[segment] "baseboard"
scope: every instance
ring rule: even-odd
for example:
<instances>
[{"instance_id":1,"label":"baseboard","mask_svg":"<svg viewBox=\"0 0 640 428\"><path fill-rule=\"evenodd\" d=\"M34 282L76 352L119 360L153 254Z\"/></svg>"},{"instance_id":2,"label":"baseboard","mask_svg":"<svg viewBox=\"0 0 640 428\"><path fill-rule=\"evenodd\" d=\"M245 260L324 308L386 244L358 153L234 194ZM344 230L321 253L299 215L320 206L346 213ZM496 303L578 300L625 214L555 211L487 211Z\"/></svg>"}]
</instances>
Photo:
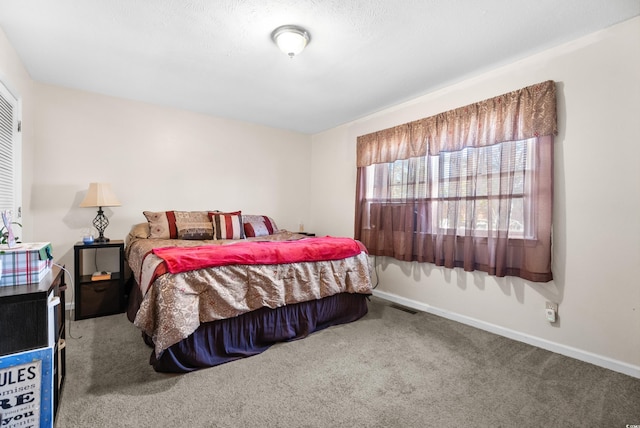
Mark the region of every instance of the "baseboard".
<instances>
[{"instance_id":1,"label":"baseboard","mask_svg":"<svg viewBox=\"0 0 640 428\"><path fill-rule=\"evenodd\" d=\"M640 378L640 367L586 351L553 342L469 317L444 310L390 293L378 290L374 290L373 295L380 298L417 310L433 314L448 319L468 325L505 337L525 343L556 353L637 378Z\"/></svg>"}]
</instances>

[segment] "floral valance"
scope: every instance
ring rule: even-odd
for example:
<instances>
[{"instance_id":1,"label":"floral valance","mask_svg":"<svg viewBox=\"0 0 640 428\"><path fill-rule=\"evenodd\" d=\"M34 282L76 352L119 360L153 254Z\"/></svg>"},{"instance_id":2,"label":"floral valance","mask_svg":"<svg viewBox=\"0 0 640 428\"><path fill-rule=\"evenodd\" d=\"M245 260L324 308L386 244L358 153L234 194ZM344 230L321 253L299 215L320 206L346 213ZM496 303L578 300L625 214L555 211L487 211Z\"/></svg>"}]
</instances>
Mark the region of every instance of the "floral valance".
<instances>
[{"instance_id":1,"label":"floral valance","mask_svg":"<svg viewBox=\"0 0 640 428\"><path fill-rule=\"evenodd\" d=\"M411 122L358 137L357 142L357 166L362 167L376 163L393 162L397 160L426 155L436 155L441 151L455 151L467 147L482 147L506 141L516 141L544 135L557 135L556 90L555 81L546 81L463 107Z\"/></svg>"}]
</instances>

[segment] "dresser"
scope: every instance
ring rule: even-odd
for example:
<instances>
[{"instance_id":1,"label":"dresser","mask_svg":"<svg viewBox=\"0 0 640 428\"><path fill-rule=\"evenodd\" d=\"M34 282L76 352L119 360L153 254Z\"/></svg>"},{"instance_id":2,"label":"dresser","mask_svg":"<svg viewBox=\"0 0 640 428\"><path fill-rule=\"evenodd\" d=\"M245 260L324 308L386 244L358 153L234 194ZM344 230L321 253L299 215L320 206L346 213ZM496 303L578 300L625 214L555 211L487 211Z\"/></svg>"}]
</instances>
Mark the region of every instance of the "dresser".
<instances>
[{"instance_id":1,"label":"dresser","mask_svg":"<svg viewBox=\"0 0 640 428\"><path fill-rule=\"evenodd\" d=\"M40 348L53 347L53 408L56 415L61 391L64 383L66 366L65 359L65 349L66 341L64 307L66 286L64 274L64 270L54 264L47 275L38 283L0 287L0 357ZM59 298L60 303L54 306L49 304Z\"/></svg>"}]
</instances>

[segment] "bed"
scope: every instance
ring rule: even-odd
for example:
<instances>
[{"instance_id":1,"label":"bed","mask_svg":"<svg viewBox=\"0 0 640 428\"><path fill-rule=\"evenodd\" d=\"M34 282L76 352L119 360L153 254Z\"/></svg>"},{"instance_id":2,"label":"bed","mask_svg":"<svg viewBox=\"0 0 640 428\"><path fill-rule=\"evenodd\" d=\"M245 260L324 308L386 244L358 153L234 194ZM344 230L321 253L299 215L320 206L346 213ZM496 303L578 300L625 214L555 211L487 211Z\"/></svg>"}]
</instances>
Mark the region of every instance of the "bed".
<instances>
[{"instance_id":1,"label":"bed","mask_svg":"<svg viewBox=\"0 0 640 428\"><path fill-rule=\"evenodd\" d=\"M271 217L233 213L181 211L144 212L147 222L134 225L126 240L125 255L131 274L127 316L142 332L143 339L151 348L150 364L159 372L188 372L217 365L264 352L275 343L300 339L316 331L335 325L356 321L367 313L367 300L372 291L367 251L362 244L350 238L334 237L311 237L278 228Z\"/></svg>"}]
</instances>

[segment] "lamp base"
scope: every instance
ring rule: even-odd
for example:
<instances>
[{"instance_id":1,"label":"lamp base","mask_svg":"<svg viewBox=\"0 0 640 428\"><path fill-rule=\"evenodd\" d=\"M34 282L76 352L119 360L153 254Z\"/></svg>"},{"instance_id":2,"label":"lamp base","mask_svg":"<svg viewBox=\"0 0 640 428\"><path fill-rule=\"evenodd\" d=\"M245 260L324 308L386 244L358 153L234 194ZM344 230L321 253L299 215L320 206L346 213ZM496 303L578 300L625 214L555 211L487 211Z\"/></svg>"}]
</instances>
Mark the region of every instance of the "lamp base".
<instances>
[{"instance_id":1,"label":"lamp base","mask_svg":"<svg viewBox=\"0 0 640 428\"><path fill-rule=\"evenodd\" d=\"M96 238L94 242L99 243L104 243L109 242L109 238L104 237L104 231L109 223L108 218L105 216L101 206L98 209L97 216L94 218L93 223L94 227L98 230L99 234L99 238Z\"/></svg>"}]
</instances>

